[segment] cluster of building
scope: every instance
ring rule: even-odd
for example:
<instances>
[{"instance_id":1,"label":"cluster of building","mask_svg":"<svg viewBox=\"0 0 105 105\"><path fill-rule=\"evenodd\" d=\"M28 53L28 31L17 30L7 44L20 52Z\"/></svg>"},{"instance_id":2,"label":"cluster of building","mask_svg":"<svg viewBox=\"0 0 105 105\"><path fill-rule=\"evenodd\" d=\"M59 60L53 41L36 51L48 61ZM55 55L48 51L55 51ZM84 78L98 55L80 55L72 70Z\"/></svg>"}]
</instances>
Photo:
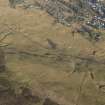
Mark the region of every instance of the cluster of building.
<instances>
[{"instance_id":1,"label":"cluster of building","mask_svg":"<svg viewBox=\"0 0 105 105\"><path fill-rule=\"evenodd\" d=\"M48 12L48 14L55 18L57 20L61 23L66 25L67 26L71 25L65 20L70 16L71 11L66 1L62 0L43 0L42 4L42 8L47 12Z\"/></svg>"},{"instance_id":2,"label":"cluster of building","mask_svg":"<svg viewBox=\"0 0 105 105\"><path fill-rule=\"evenodd\" d=\"M105 29L105 18L103 18L100 16L94 16L87 24L99 29Z\"/></svg>"},{"instance_id":3,"label":"cluster of building","mask_svg":"<svg viewBox=\"0 0 105 105\"><path fill-rule=\"evenodd\" d=\"M69 5L69 1L67 0L68 1L62 0L44 0L43 5L44 9L51 15L59 21L59 22L64 24L68 26L69 24L70 26L70 22L68 22L68 18L70 20L73 15L71 15L73 12L74 10L77 11L81 11L81 7L80 10L77 9L79 9L77 4ZM89 19L88 23L87 24L97 28L101 28L105 29L105 5L103 4L104 0L83 0L83 3L84 1L86 5L88 5L87 7L93 11L96 15L91 18L93 19ZM77 20L77 17L79 17L78 15L76 16L75 14ZM80 17L82 17L81 15Z\"/></svg>"},{"instance_id":4,"label":"cluster of building","mask_svg":"<svg viewBox=\"0 0 105 105\"><path fill-rule=\"evenodd\" d=\"M105 5L103 5L103 0L88 0L88 3L90 7L96 14L96 15L92 17L92 18L88 23L88 25L90 25L96 28L100 28L98 29L102 28L100 29L105 29Z\"/></svg>"},{"instance_id":5,"label":"cluster of building","mask_svg":"<svg viewBox=\"0 0 105 105\"><path fill-rule=\"evenodd\" d=\"M83 4L79 4L78 6L78 3L74 4L76 3L70 4L71 2L68 0L41 0L42 3L41 4L39 3L42 8L52 16L57 19L60 23L67 25L65 26L70 26L70 25L72 21L72 20L77 19L79 18L78 22L81 18L83 21L86 15L85 16L81 16L86 13L86 12L82 11L85 10L83 6L83 9L81 9L82 7L80 6L86 4L86 10L88 9L88 8L92 10L96 15L91 18L93 19L89 19L89 22L88 20L87 24L97 28L104 28L105 30L105 6L103 2L105 2L104 0L80 0L80 3L85 3ZM9 0L11 8L15 8L16 5L19 4L23 3L23 6L26 8L34 8L35 6L36 5L29 2L31 1L27 0ZM80 15L81 11L83 12L82 15ZM77 12L79 11L80 13ZM88 12L90 11L87 11L87 13Z\"/></svg>"}]
</instances>

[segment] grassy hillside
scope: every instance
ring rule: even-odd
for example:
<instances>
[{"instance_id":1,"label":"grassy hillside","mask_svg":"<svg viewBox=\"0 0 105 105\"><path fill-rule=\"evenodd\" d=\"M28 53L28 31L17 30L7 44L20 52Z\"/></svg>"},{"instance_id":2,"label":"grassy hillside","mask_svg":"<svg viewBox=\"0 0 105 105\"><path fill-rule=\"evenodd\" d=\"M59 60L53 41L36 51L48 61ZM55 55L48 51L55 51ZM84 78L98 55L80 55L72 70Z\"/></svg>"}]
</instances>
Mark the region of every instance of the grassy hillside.
<instances>
[{"instance_id":1,"label":"grassy hillside","mask_svg":"<svg viewBox=\"0 0 105 105\"><path fill-rule=\"evenodd\" d=\"M99 84L104 84L105 78L105 71L104 73L105 66L104 62L105 54L105 42L102 40L97 43L91 42L86 39L76 32L73 37L72 32L78 24L76 23L71 26L73 27L67 27L59 23L55 23L53 18L44 11L38 9L32 10L25 10L19 7L13 9L8 6L7 0L0 0L0 29L6 32L10 31L12 33L2 42L10 45L4 48L6 56L6 62L7 68L10 73L9 79L12 81L16 81L23 84L27 84L30 88L32 90L33 94L37 94L44 99L48 97L57 102L61 105L72 105L76 104L81 105L105 105L105 96L104 89L98 89ZM55 43L57 44L57 48L55 49L50 48L50 45L48 44L47 39L51 39ZM81 62L83 66L79 66L79 72L72 73L75 67L75 62ZM89 62L88 65L81 61L81 57L84 58L91 58L97 60L93 62L85 60ZM92 71L94 75L94 79L91 78L90 71ZM96 55L92 55L93 51L96 51ZM100 31L103 33L104 35L104 31ZM18 88L17 84L15 88ZM40 104L42 105L42 101ZM35 105L37 104L32 104Z\"/></svg>"}]
</instances>

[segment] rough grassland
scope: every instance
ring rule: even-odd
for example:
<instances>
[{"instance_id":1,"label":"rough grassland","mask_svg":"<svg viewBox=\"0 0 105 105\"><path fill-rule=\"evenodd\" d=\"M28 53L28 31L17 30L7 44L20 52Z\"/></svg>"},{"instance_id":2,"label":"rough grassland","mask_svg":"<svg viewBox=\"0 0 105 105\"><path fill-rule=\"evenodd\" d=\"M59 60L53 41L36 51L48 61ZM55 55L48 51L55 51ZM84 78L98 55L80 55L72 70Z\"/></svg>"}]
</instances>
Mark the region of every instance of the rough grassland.
<instances>
[{"instance_id":1,"label":"rough grassland","mask_svg":"<svg viewBox=\"0 0 105 105\"><path fill-rule=\"evenodd\" d=\"M47 58L41 58L24 55L20 55L19 53L15 54L6 54L6 59L8 70L12 72L10 79L18 81L22 83L27 83L33 91L33 93L38 94L43 97L47 97L48 96L62 104L67 105L71 105L77 102L81 105L104 105L105 103L105 93L104 93L98 89L96 84L105 80L105 71L104 65L101 66L97 64L94 65L93 69L95 76L95 80L91 80L90 76L89 75L84 73L85 72L71 74L72 70L74 70L70 67L69 69L69 64L64 64L63 62L56 64L49 59ZM74 37L73 37L71 33L72 28L76 26L75 25L71 28L67 27L64 26L58 23L55 24L53 18L43 11L37 9L33 11L25 10L20 9L22 8L13 9L9 8L7 1L8 0L0 0L0 29L3 30L8 31L8 28L13 30L12 31L11 35L7 37L4 41L4 43L9 43L11 47L17 49L17 50L28 51L32 52L35 51L41 54L45 53L46 51L43 47L48 47L48 45L46 39L49 38L53 40L53 41L57 43L59 48L64 48L68 49L68 53L71 53L75 55L91 56L92 53L95 49L97 52L95 58L97 59L101 59L105 58L105 42L101 42L101 41L97 44L93 44L88 41L80 35L76 33ZM86 76L85 81L83 85L81 94L80 95L79 99L78 100L79 91L81 84L82 80L85 74ZM88 68L84 67L82 68L84 71Z\"/></svg>"}]
</instances>

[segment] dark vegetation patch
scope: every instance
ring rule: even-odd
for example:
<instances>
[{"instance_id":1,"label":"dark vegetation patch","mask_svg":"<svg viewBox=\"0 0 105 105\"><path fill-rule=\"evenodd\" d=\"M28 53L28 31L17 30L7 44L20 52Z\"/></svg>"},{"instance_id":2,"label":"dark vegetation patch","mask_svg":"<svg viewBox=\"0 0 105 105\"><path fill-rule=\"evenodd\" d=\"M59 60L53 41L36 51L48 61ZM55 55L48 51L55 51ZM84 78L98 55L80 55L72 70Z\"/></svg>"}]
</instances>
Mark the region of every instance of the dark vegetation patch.
<instances>
[{"instance_id":1,"label":"dark vegetation patch","mask_svg":"<svg viewBox=\"0 0 105 105\"><path fill-rule=\"evenodd\" d=\"M37 94L36 96L32 94L31 90L27 87L26 87L20 87L18 91L20 92L18 93L17 93L13 82L15 81L11 81L8 77L7 74L8 76L8 72L6 75L6 71L4 74L0 74L0 105L31 105L37 103L38 103L42 100L41 99ZM20 85L22 86L22 84ZM18 83L17 84L18 86Z\"/></svg>"},{"instance_id":2,"label":"dark vegetation patch","mask_svg":"<svg viewBox=\"0 0 105 105\"><path fill-rule=\"evenodd\" d=\"M43 104L44 105L61 105L53 101L49 98L46 98Z\"/></svg>"}]
</instances>

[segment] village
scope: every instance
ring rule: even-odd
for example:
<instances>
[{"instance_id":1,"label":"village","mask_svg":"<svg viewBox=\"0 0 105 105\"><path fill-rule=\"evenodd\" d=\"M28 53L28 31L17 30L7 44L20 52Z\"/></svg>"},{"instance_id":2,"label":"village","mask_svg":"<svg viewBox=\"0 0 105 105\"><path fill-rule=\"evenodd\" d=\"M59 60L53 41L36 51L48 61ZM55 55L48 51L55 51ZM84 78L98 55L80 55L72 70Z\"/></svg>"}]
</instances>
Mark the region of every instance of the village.
<instances>
[{"instance_id":1,"label":"village","mask_svg":"<svg viewBox=\"0 0 105 105\"><path fill-rule=\"evenodd\" d=\"M89 0L88 3L88 4L96 14L96 15L92 17L92 18L87 24L99 29L105 29L105 4L104 6L102 2L104 1L102 0Z\"/></svg>"},{"instance_id":2,"label":"village","mask_svg":"<svg viewBox=\"0 0 105 105\"><path fill-rule=\"evenodd\" d=\"M28 9L32 8L34 9L39 8L44 10L50 15L55 18L58 22L66 26L71 26L71 24L77 21L82 21L87 20L86 18L88 17L88 21L85 23L88 25L95 28L101 29L105 29L105 4L103 0L80 0L81 4L80 6L78 1L78 3L73 2L75 3L72 4L69 0L44 0L33 3L33 4L29 2L26 0L10 0L10 6L13 8L15 8L17 4L23 4L21 5L25 8L23 9ZM94 15L92 14L91 17L87 15L91 14L89 11L91 11L95 14Z\"/></svg>"}]
</instances>

